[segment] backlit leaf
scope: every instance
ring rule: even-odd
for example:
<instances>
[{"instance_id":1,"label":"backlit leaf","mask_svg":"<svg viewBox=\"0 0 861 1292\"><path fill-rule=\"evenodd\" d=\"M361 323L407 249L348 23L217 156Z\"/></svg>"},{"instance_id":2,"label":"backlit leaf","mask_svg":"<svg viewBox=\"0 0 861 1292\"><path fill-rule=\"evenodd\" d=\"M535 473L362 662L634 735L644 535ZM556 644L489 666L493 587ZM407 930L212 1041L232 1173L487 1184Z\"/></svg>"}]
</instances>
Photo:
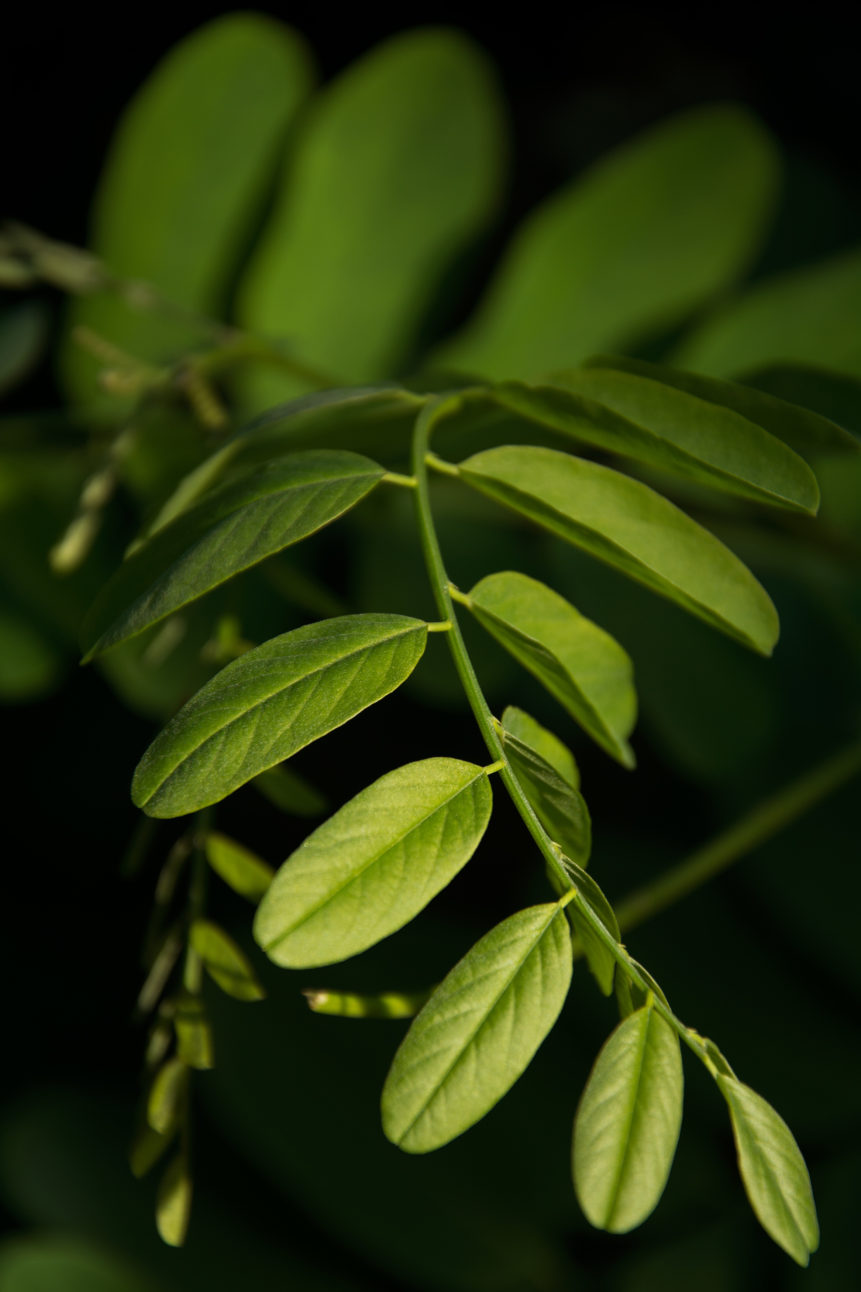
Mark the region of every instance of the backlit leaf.
<instances>
[{"instance_id":1,"label":"backlit leaf","mask_svg":"<svg viewBox=\"0 0 861 1292\"><path fill-rule=\"evenodd\" d=\"M562 1008L570 981L572 961L570 936L564 910L557 903L533 907L509 917L481 939L451 971L415 1019L393 1061L382 1095L383 1127L387 1137L407 1152L422 1153L440 1147L468 1129L497 1103L525 1070Z\"/></svg>"},{"instance_id":2,"label":"backlit leaf","mask_svg":"<svg viewBox=\"0 0 861 1292\"><path fill-rule=\"evenodd\" d=\"M186 1116L190 1071L188 1066L179 1058L172 1058L165 1062L157 1072L153 1080L147 1101L147 1121L152 1129L162 1135L170 1135Z\"/></svg>"},{"instance_id":3,"label":"backlit leaf","mask_svg":"<svg viewBox=\"0 0 861 1292\"><path fill-rule=\"evenodd\" d=\"M156 1201L156 1224L160 1236L167 1245L178 1247L184 1244L190 1218L192 1195L192 1184L185 1152L179 1152L169 1164L159 1184Z\"/></svg>"},{"instance_id":4,"label":"backlit leaf","mask_svg":"<svg viewBox=\"0 0 861 1292\"><path fill-rule=\"evenodd\" d=\"M479 844L491 815L492 796L487 775L479 766L446 758L431 758L402 767L384 776L357 795L312 833L281 867L258 910L254 928L255 938L274 962L287 967L315 966L341 961L368 948L406 924L461 870Z\"/></svg>"},{"instance_id":5,"label":"backlit leaf","mask_svg":"<svg viewBox=\"0 0 861 1292\"><path fill-rule=\"evenodd\" d=\"M627 742L637 714L630 659L620 645L604 631L583 616L563 598L533 578L514 572L504 572L486 576L470 592L470 609L486 629L545 686L597 743L626 767L634 766L634 755Z\"/></svg>"},{"instance_id":6,"label":"backlit leaf","mask_svg":"<svg viewBox=\"0 0 861 1292\"><path fill-rule=\"evenodd\" d=\"M503 750L515 775L532 807L551 839L559 844L564 852L582 865L587 864L591 847L591 822L586 804L580 792L561 777L554 767L533 748L503 728L502 736Z\"/></svg>"},{"instance_id":7,"label":"backlit leaf","mask_svg":"<svg viewBox=\"0 0 861 1292\"><path fill-rule=\"evenodd\" d=\"M293 630L252 649L220 671L178 713L152 743L137 767L132 786L133 801L151 816L171 818L219 801L249 780L334 729L398 687L412 671L426 647L426 622L400 615L366 614L339 617Z\"/></svg>"},{"instance_id":8,"label":"backlit leaf","mask_svg":"<svg viewBox=\"0 0 861 1292\"><path fill-rule=\"evenodd\" d=\"M236 892L254 902L258 902L264 895L275 873L274 868L257 856L253 852L222 833L213 831L207 834L204 847L207 859L214 871Z\"/></svg>"},{"instance_id":9,"label":"backlit leaf","mask_svg":"<svg viewBox=\"0 0 861 1292\"><path fill-rule=\"evenodd\" d=\"M265 998L265 993L248 958L238 945L219 927L210 920L198 919L192 923L190 931L190 945L199 956L211 977L228 995L243 1001L259 1000Z\"/></svg>"},{"instance_id":10,"label":"backlit leaf","mask_svg":"<svg viewBox=\"0 0 861 1292\"><path fill-rule=\"evenodd\" d=\"M819 1230L809 1176L804 1160L788 1126L771 1106L754 1091L731 1076L718 1074L716 1080L729 1106L741 1175L751 1205L764 1230L799 1264L806 1267L819 1242Z\"/></svg>"},{"instance_id":11,"label":"backlit leaf","mask_svg":"<svg viewBox=\"0 0 861 1292\"><path fill-rule=\"evenodd\" d=\"M155 1130L147 1123L143 1122L137 1129L129 1149L129 1163L131 1171L136 1178L142 1178L163 1155L172 1142L173 1133L163 1134Z\"/></svg>"},{"instance_id":12,"label":"backlit leaf","mask_svg":"<svg viewBox=\"0 0 861 1292\"><path fill-rule=\"evenodd\" d=\"M553 733L539 723L526 712L514 706L507 706L502 715L502 725L507 732L529 746L554 768L561 778L576 789L580 789L580 775L574 756L564 743Z\"/></svg>"},{"instance_id":13,"label":"backlit leaf","mask_svg":"<svg viewBox=\"0 0 861 1292\"><path fill-rule=\"evenodd\" d=\"M427 1001L431 993L429 989L414 993L396 992L386 992L373 995L333 991L326 989L305 989L303 993L311 1010L316 1013L348 1018L377 1018L398 1019L414 1017Z\"/></svg>"},{"instance_id":14,"label":"backlit leaf","mask_svg":"<svg viewBox=\"0 0 861 1292\"><path fill-rule=\"evenodd\" d=\"M474 455L459 466L464 482L610 564L764 655L770 654L780 630L773 603L749 570L717 539L652 489L604 466L549 449L505 446Z\"/></svg>"},{"instance_id":15,"label":"backlit leaf","mask_svg":"<svg viewBox=\"0 0 861 1292\"><path fill-rule=\"evenodd\" d=\"M628 1232L646 1219L661 1198L672 1163L681 1126L683 1091L683 1074L677 1034L648 1004L622 1020L600 1052L583 1093L575 1119L573 1149L574 1185L582 1211L593 1226L618 1233Z\"/></svg>"},{"instance_id":16,"label":"backlit leaf","mask_svg":"<svg viewBox=\"0 0 861 1292\"><path fill-rule=\"evenodd\" d=\"M211 1069L215 1064L213 1031L203 1003L200 997L188 995L183 997L177 1002L174 1017L174 1026L177 1044L177 1057L190 1067L201 1070Z\"/></svg>"}]
</instances>

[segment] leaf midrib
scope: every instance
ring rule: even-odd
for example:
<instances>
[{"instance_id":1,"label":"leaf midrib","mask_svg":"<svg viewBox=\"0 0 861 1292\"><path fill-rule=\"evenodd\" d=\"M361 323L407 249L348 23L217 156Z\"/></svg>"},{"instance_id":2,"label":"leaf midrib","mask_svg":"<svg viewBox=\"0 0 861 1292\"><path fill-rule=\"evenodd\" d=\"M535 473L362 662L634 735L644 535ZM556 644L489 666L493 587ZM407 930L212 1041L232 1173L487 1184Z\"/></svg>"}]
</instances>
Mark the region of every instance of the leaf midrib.
<instances>
[{"instance_id":1,"label":"leaf midrib","mask_svg":"<svg viewBox=\"0 0 861 1292\"><path fill-rule=\"evenodd\" d=\"M606 1226L610 1227L616 1214L624 1171L629 1159L633 1126L648 1043L648 1038L653 1016L651 1008L649 1009L642 1035L642 1041L638 1049L635 1071L636 1076L635 1081L629 1083L630 1094L627 1108L623 1119L619 1119L620 1123L624 1120L625 1125L624 1148L615 1172L610 1196L611 1201L607 1211Z\"/></svg>"}]
</instances>

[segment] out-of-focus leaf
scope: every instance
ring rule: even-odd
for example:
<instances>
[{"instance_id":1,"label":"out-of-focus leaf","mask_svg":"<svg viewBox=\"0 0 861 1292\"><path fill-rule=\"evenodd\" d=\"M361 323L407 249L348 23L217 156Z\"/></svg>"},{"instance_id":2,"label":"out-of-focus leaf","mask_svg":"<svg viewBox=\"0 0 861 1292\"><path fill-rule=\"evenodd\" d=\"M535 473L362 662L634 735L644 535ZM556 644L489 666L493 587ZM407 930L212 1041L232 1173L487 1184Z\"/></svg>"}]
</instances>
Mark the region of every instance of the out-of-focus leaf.
<instances>
[{"instance_id":1,"label":"out-of-focus leaf","mask_svg":"<svg viewBox=\"0 0 861 1292\"><path fill-rule=\"evenodd\" d=\"M208 862L220 877L236 892L254 902L258 902L262 898L269 886L275 872L273 868L243 845L219 832L213 831L207 834L204 847Z\"/></svg>"},{"instance_id":2,"label":"out-of-focus leaf","mask_svg":"<svg viewBox=\"0 0 861 1292\"><path fill-rule=\"evenodd\" d=\"M677 1033L648 1004L620 1022L599 1054L580 1101L575 1120L573 1147L573 1174L578 1201L590 1223L609 1232L624 1233L642 1223L658 1203L669 1175L681 1125L683 1093L683 1074Z\"/></svg>"},{"instance_id":3,"label":"out-of-focus leaf","mask_svg":"<svg viewBox=\"0 0 861 1292\"><path fill-rule=\"evenodd\" d=\"M251 1001L264 999L265 993L247 956L229 935L211 920L197 919L192 924L190 932L190 944L202 961L209 974L223 991L238 1000Z\"/></svg>"},{"instance_id":4,"label":"out-of-focus leaf","mask_svg":"<svg viewBox=\"0 0 861 1292\"><path fill-rule=\"evenodd\" d=\"M492 797L487 774L479 766L447 758L432 758L409 764L382 777L353 798L308 837L279 870L259 908L254 925L255 938L273 961L287 967L306 967L338 962L361 952L408 923L462 869L479 844L491 815Z\"/></svg>"},{"instance_id":5,"label":"out-of-focus leaf","mask_svg":"<svg viewBox=\"0 0 861 1292\"><path fill-rule=\"evenodd\" d=\"M563 907L548 903L521 911L502 922L481 939L445 978L414 1021L394 1059L383 1090L382 1105L383 1127L387 1137L407 1152L424 1153L444 1145L477 1122L504 1096L528 1065L562 1008L570 981L572 962L570 937Z\"/></svg>"},{"instance_id":6,"label":"out-of-focus leaf","mask_svg":"<svg viewBox=\"0 0 861 1292\"><path fill-rule=\"evenodd\" d=\"M211 1069L215 1063L212 1027L201 998L193 996L183 996L176 1004L174 1023L177 1042L177 1058L190 1067L202 1070Z\"/></svg>"},{"instance_id":7,"label":"out-of-focus leaf","mask_svg":"<svg viewBox=\"0 0 861 1292\"><path fill-rule=\"evenodd\" d=\"M716 1081L729 1106L741 1175L751 1206L764 1229L799 1265L807 1266L810 1255L819 1245L819 1229L809 1176L803 1157L787 1125L767 1102L749 1087L730 1076L718 1075Z\"/></svg>"},{"instance_id":8,"label":"out-of-focus leaf","mask_svg":"<svg viewBox=\"0 0 861 1292\"><path fill-rule=\"evenodd\" d=\"M179 816L218 801L249 780L345 722L398 687L412 671L426 647L427 623L400 615L366 614L339 617L293 630L247 652L220 671L184 707L151 744L138 765L132 785L133 801L153 817Z\"/></svg>"},{"instance_id":9,"label":"out-of-focus leaf","mask_svg":"<svg viewBox=\"0 0 861 1292\"><path fill-rule=\"evenodd\" d=\"M166 1061L158 1071L153 1080L147 1100L147 1120L150 1127L159 1134L166 1136L174 1132L186 1117L190 1071L188 1065L177 1057Z\"/></svg>"},{"instance_id":10,"label":"out-of-focus leaf","mask_svg":"<svg viewBox=\"0 0 861 1292\"><path fill-rule=\"evenodd\" d=\"M28 701L51 690L61 677L65 663L63 654L56 644L29 619L6 606L0 608L0 698L4 701Z\"/></svg>"},{"instance_id":11,"label":"out-of-focus leaf","mask_svg":"<svg viewBox=\"0 0 861 1292\"><path fill-rule=\"evenodd\" d=\"M178 1248L184 1244L190 1218L192 1195L192 1182L185 1153L180 1151L169 1163L159 1183L156 1201L156 1223L159 1234L165 1243Z\"/></svg>"},{"instance_id":12,"label":"out-of-focus leaf","mask_svg":"<svg viewBox=\"0 0 861 1292\"><path fill-rule=\"evenodd\" d=\"M293 31L273 19L254 13L235 13L214 20L175 47L146 82L127 109L116 132L95 200L91 247L115 276L150 282L172 301L187 310L220 313L251 224L262 202L281 136L310 89L311 75L305 45ZM201 340L201 329L150 310L134 310L108 293L80 300L70 314L71 327L84 325L119 347L145 359L158 360L182 353ZM69 338L62 359L65 381L75 398L93 399L96 363Z\"/></svg>"},{"instance_id":13,"label":"out-of-focus leaf","mask_svg":"<svg viewBox=\"0 0 861 1292\"><path fill-rule=\"evenodd\" d=\"M651 334L676 324L738 278L756 251L773 201L778 163L770 140L759 123L739 106L718 105L698 108L671 118L599 161L586 174L535 211L518 232L473 321L437 354L439 364L494 379L535 378L578 362L594 351L633 346Z\"/></svg>"},{"instance_id":14,"label":"out-of-focus leaf","mask_svg":"<svg viewBox=\"0 0 861 1292\"><path fill-rule=\"evenodd\" d=\"M299 359L347 381L371 381L390 374L407 354L440 277L457 253L486 226L499 197L503 146L501 110L491 73L480 51L457 32L435 29L405 32L377 48L344 73L314 104L285 177L284 185L242 288L240 307L242 323L256 331L288 338ZM269 369L248 385L254 404L260 409L307 388L307 383Z\"/></svg>"},{"instance_id":15,"label":"out-of-focus leaf","mask_svg":"<svg viewBox=\"0 0 861 1292\"><path fill-rule=\"evenodd\" d=\"M424 1005L431 994L430 990L415 993L395 992L386 992L373 995L333 991L326 989L305 989L303 993L311 1010L316 1013L348 1018L375 1018L398 1019L414 1017Z\"/></svg>"},{"instance_id":16,"label":"out-of-focus leaf","mask_svg":"<svg viewBox=\"0 0 861 1292\"><path fill-rule=\"evenodd\" d=\"M173 1132L163 1133L153 1129L148 1123L142 1122L137 1129L131 1143L129 1151L129 1164L133 1175L137 1178L141 1178L159 1161L173 1140Z\"/></svg>"},{"instance_id":17,"label":"out-of-focus leaf","mask_svg":"<svg viewBox=\"0 0 861 1292\"><path fill-rule=\"evenodd\" d=\"M276 766L265 771L255 778L252 783L262 796L283 812L300 817L315 817L323 814L327 807L327 800L321 792L292 770L281 766Z\"/></svg>"},{"instance_id":18,"label":"out-of-focus leaf","mask_svg":"<svg viewBox=\"0 0 861 1292\"><path fill-rule=\"evenodd\" d=\"M39 360L48 337L50 319L44 302L32 299L7 305L0 314L0 395L3 395L25 379Z\"/></svg>"},{"instance_id":19,"label":"out-of-focus leaf","mask_svg":"<svg viewBox=\"0 0 861 1292\"><path fill-rule=\"evenodd\" d=\"M558 843L566 854L583 866L587 865L591 846L591 823L586 803L578 790L560 776L556 769L535 749L503 727L502 737L503 749L514 773L532 807L551 839Z\"/></svg>"},{"instance_id":20,"label":"out-of-focus leaf","mask_svg":"<svg viewBox=\"0 0 861 1292\"><path fill-rule=\"evenodd\" d=\"M672 358L679 366L716 376L746 375L773 363L804 363L861 376L861 251L854 249L822 263L788 272L758 285L717 311L684 340Z\"/></svg>"},{"instance_id":21,"label":"out-of-focus leaf","mask_svg":"<svg viewBox=\"0 0 861 1292\"><path fill-rule=\"evenodd\" d=\"M470 609L486 629L551 692L566 710L602 748L626 767L634 766L634 755L627 742L636 717L636 694L633 686L631 662L621 645L544 584L514 571L486 576L470 592Z\"/></svg>"},{"instance_id":22,"label":"out-of-focus leaf","mask_svg":"<svg viewBox=\"0 0 861 1292\"><path fill-rule=\"evenodd\" d=\"M780 629L773 603L749 570L717 539L652 489L604 466L549 449L506 446L474 455L460 465L460 475L466 483L610 564L764 655L771 653Z\"/></svg>"},{"instance_id":23,"label":"out-of-focus leaf","mask_svg":"<svg viewBox=\"0 0 861 1292\"><path fill-rule=\"evenodd\" d=\"M383 469L364 457L344 451L312 451L295 454L249 472L213 493L158 533L124 562L95 605L83 632L89 645L84 662L153 625L232 577L332 522L365 497L383 477Z\"/></svg>"},{"instance_id":24,"label":"out-of-focus leaf","mask_svg":"<svg viewBox=\"0 0 861 1292\"><path fill-rule=\"evenodd\" d=\"M526 712L514 706L507 706L502 715L502 725L505 731L530 747L552 766L563 780L576 789L580 789L580 775L574 756L564 743L553 733L539 723Z\"/></svg>"},{"instance_id":25,"label":"out-of-focus leaf","mask_svg":"<svg viewBox=\"0 0 861 1292\"><path fill-rule=\"evenodd\" d=\"M0 1246L0 1286L4 1292L151 1292L155 1285L110 1251L81 1238L42 1233L11 1237Z\"/></svg>"}]
</instances>

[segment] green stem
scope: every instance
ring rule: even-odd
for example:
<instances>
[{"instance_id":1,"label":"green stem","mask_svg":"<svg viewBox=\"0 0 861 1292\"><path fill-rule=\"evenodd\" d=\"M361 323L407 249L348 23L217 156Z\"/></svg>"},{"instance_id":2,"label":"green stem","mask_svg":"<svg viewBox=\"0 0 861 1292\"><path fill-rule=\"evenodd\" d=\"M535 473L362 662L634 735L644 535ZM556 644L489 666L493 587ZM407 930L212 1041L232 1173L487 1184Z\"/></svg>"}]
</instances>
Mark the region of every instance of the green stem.
<instances>
[{"instance_id":1,"label":"green stem","mask_svg":"<svg viewBox=\"0 0 861 1292\"><path fill-rule=\"evenodd\" d=\"M861 741L857 741L802 776L754 808L737 822L651 883L636 891L621 902L616 912L620 926L625 932L636 927L686 896L773 836L861 771Z\"/></svg>"}]
</instances>

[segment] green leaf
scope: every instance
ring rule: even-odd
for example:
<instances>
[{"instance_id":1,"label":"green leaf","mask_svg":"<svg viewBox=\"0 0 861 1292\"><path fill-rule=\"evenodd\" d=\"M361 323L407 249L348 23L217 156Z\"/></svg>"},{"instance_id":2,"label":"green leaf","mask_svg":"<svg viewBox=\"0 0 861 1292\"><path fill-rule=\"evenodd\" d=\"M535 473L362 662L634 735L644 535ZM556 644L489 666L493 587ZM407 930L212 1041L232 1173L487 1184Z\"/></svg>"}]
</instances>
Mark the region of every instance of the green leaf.
<instances>
[{"instance_id":1,"label":"green leaf","mask_svg":"<svg viewBox=\"0 0 861 1292\"><path fill-rule=\"evenodd\" d=\"M506 446L476 454L460 465L460 474L466 483L618 569L760 653L769 655L776 641L780 627L772 601L751 573L722 543L652 489L606 467L549 449Z\"/></svg>"},{"instance_id":2,"label":"green leaf","mask_svg":"<svg viewBox=\"0 0 861 1292\"><path fill-rule=\"evenodd\" d=\"M619 643L581 614L566 600L538 581L514 571L487 575L469 593L469 608L482 625L551 692L566 710L603 749L628 768L634 765L634 755L627 742L636 718L636 700L630 659Z\"/></svg>"},{"instance_id":3,"label":"green leaf","mask_svg":"<svg viewBox=\"0 0 861 1292\"><path fill-rule=\"evenodd\" d=\"M502 715L502 725L504 730L531 748L553 767L562 779L575 789L580 789L580 775L574 756L564 743L553 733L539 723L526 712L514 706L507 706Z\"/></svg>"},{"instance_id":4,"label":"green leaf","mask_svg":"<svg viewBox=\"0 0 861 1292\"><path fill-rule=\"evenodd\" d=\"M160 1181L157 1193L155 1214L158 1232L163 1241L170 1246L179 1247L184 1243L190 1218L192 1195L192 1183L185 1153L181 1152L172 1159Z\"/></svg>"},{"instance_id":5,"label":"green leaf","mask_svg":"<svg viewBox=\"0 0 861 1292\"><path fill-rule=\"evenodd\" d=\"M769 432L804 458L827 452L859 452L861 445L842 425L842 403L826 414L820 406L823 391L842 381L855 388L854 405L858 407L858 385L850 379L805 366L768 369L753 375L751 386L625 357L596 355L586 361L585 368L604 370L647 378L690 395L709 404L728 409Z\"/></svg>"},{"instance_id":6,"label":"green leaf","mask_svg":"<svg viewBox=\"0 0 861 1292\"><path fill-rule=\"evenodd\" d=\"M291 29L265 16L238 12L208 23L172 49L128 106L114 136L94 204L91 246L115 276L150 282L181 308L222 316L237 265L265 195L280 138L310 89L311 71L304 43ZM84 325L139 358L158 361L187 351L202 340L202 327L151 309L133 309L113 293L101 293L76 301L70 315L70 336L61 360L67 385L76 398L93 399L98 361L81 351L71 338L71 328Z\"/></svg>"},{"instance_id":7,"label":"green leaf","mask_svg":"<svg viewBox=\"0 0 861 1292\"><path fill-rule=\"evenodd\" d=\"M503 728L502 735L503 751L529 802L551 839L560 845L563 851L583 866L587 864L591 847L591 823L586 803L579 791L561 777L554 767L533 748Z\"/></svg>"},{"instance_id":8,"label":"green leaf","mask_svg":"<svg viewBox=\"0 0 861 1292\"><path fill-rule=\"evenodd\" d=\"M808 1266L810 1255L819 1245L819 1230L809 1176L803 1157L787 1125L772 1107L754 1091L731 1076L718 1074L716 1081L729 1106L741 1175L751 1206L764 1229L800 1266Z\"/></svg>"},{"instance_id":9,"label":"green leaf","mask_svg":"<svg viewBox=\"0 0 861 1292\"><path fill-rule=\"evenodd\" d=\"M648 1004L627 1017L618 1025L601 1050L586 1085L574 1120L573 1169L575 1188L580 1206L591 1224L611 1232L624 1233L642 1223L657 1205L669 1176L681 1125L683 1093L683 1072L677 1034Z\"/></svg>"},{"instance_id":10,"label":"green leaf","mask_svg":"<svg viewBox=\"0 0 861 1292\"><path fill-rule=\"evenodd\" d=\"M280 766L275 766L257 776L252 783L255 789L274 806L288 814L301 817L315 817L323 815L327 808L327 799L319 790L291 769Z\"/></svg>"},{"instance_id":11,"label":"green leaf","mask_svg":"<svg viewBox=\"0 0 861 1292\"><path fill-rule=\"evenodd\" d=\"M204 846L207 859L214 871L237 893L256 903L264 896L275 872L274 868L243 845L219 832L212 831L207 834Z\"/></svg>"},{"instance_id":12,"label":"green leaf","mask_svg":"<svg viewBox=\"0 0 861 1292\"><path fill-rule=\"evenodd\" d=\"M432 29L407 31L377 47L349 69L315 102L284 176L284 183L239 297L242 323L260 333L290 337L301 360L349 381L368 382L390 374L402 364L416 338L421 315L437 292L439 280L457 254L485 228L497 205L501 186L503 131L501 108L491 70L477 47L456 31ZM263 408L303 388L303 382L271 372L252 384L257 405Z\"/></svg>"},{"instance_id":13,"label":"green leaf","mask_svg":"<svg viewBox=\"0 0 861 1292\"><path fill-rule=\"evenodd\" d=\"M383 1128L387 1137L407 1152L422 1153L440 1147L465 1131L489 1111L522 1074L558 1016L569 987L572 964L571 942L563 907L556 903L532 907L509 917L481 939L450 972L415 1019L393 1061L382 1095Z\"/></svg>"},{"instance_id":14,"label":"green leaf","mask_svg":"<svg viewBox=\"0 0 861 1292\"><path fill-rule=\"evenodd\" d=\"M160 1067L153 1080L147 1101L147 1122L152 1129L163 1136L172 1134L185 1119L187 1112L187 1108L190 1072L189 1067L180 1058L176 1057L167 1061Z\"/></svg>"},{"instance_id":15,"label":"green leaf","mask_svg":"<svg viewBox=\"0 0 861 1292\"><path fill-rule=\"evenodd\" d=\"M136 805L155 817L178 816L219 801L238 787L344 723L397 688L413 670L426 647L426 622L400 615L366 614L339 617L295 629L251 650L222 669L176 715L146 751L135 772L131 794Z\"/></svg>"},{"instance_id":16,"label":"green leaf","mask_svg":"<svg viewBox=\"0 0 861 1292\"><path fill-rule=\"evenodd\" d=\"M149 1124L144 1122L138 1127L129 1149L129 1163L131 1171L136 1178L142 1178L161 1158L173 1140L173 1131L163 1134L153 1129Z\"/></svg>"},{"instance_id":17,"label":"green leaf","mask_svg":"<svg viewBox=\"0 0 861 1292\"><path fill-rule=\"evenodd\" d=\"M758 122L738 106L718 105L697 108L668 119L602 159L574 183L540 206L519 230L473 320L436 355L439 364L494 379L533 378L574 364L596 350L632 347L651 335L676 325L741 274L757 250L774 195L777 165L772 143Z\"/></svg>"},{"instance_id":18,"label":"green leaf","mask_svg":"<svg viewBox=\"0 0 861 1292\"><path fill-rule=\"evenodd\" d=\"M48 341L51 321L46 302L38 299L26 299L8 306L0 312L0 395L4 395L25 379L36 366Z\"/></svg>"},{"instance_id":19,"label":"green leaf","mask_svg":"<svg viewBox=\"0 0 861 1292\"><path fill-rule=\"evenodd\" d=\"M251 1001L264 999L265 992L259 982L250 961L235 941L213 922L205 919L196 919L191 925L190 944L202 961L208 973L224 992L238 1000Z\"/></svg>"},{"instance_id":20,"label":"green leaf","mask_svg":"<svg viewBox=\"0 0 861 1292\"><path fill-rule=\"evenodd\" d=\"M446 758L433 758L406 765L372 783L314 831L281 867L257 912L253 935L273 961L288 968L310 967L341 961L364 950L402 927L451 881L471 857L485 832L493 805L488 775L477 765Z\"/></svg>"},{"instance_id":21,"label":"green leaf","mask_svg":"<svg viewBox=\"0 0 861 1292\"><path fill-rule=\"evenodd\" d=\"M201 999L194 996L184 996L177 1003L174 1018L174 1025L177 1043L177 1057L190 1067L201 1070L207 1070L214 1067L214 1048L212 1028Z\"/></svg>"},{"instance_id":22,"label":"green leaf","mask_svg":"<svg viewBox=\"0 0 861 1292\"><path fill-rule=\"evenodd\" d=\"M335 520L365 497L385 475L383 469L364 457L344 451L308 451L255 469L211 494L158 533L126 560L98 599L85 627L85 638L90 644L84 661L142 632L242 571L306 537Z\"/></svg>"},{"instance_id":23,"label":"green leaf","mask_svg":"<svg viewBox=\"0 0 861 1292\"><path fill-rule=\"evenodd\" d=\"M816 513L820 496L814 475L806 463L776 437L736 412L639 373L586 367L555 378L556 386L530 386L520 383L505 383L493 388L493 398L505 406L584 442L745 498L803 512Z\"/></svg>"},{"instance_id":24,"label":"green leaf","mask_svg":"<svg viewBox=\"0 0 861 1292\"><path fill-rule=\"evenodd\" d=\"M581 913L573 901L566 909L577 934L590 969L604 995L612 995L618 966L616 959L586 918ZM621 936L616 916L612 906L597 882L568 856L562 856L560 860L578 892L617 943Z\"/></svg>"},{"instance_id":25,"label":"green leaf","mask_svg":"<svg viewBox=\"0 0 861 1292\"><path fill-rule=\"evenodd\" d=\"M26 702L45 694L57 685L64 671L65 661L63 653L51 636L43 632L31 617L3 605L0 609L0 699L5 702Z\"/></svg>"},{"instance_id":26,"label":"green leaf","mask_svg":"<svg viewBox=\"0 0 861 1292\"><path fill-rule=\"evenodd\" d=\"M316 1013L348 1018L375 1018L398 1019L414 1017L426 1003L431 993L430 989L415 993L389 992L370 995L347 992L337 992L326 989L305 989L303 993L311 1010Z\"/></svg>"},{"instance_id":27,"label":"green leaf","mask_svg":"<svg viewBox=\"0 0 861 1292\"><path fill-rule=\"evenodd\" d=\"M748 373L773 363L800 362L861 376L861 251L857 248L814 265L787 272L755 285L745 294L721 308L683 341L672 360L680 366L715 376L731 376Z\"/></svg>"}]
</instances>

